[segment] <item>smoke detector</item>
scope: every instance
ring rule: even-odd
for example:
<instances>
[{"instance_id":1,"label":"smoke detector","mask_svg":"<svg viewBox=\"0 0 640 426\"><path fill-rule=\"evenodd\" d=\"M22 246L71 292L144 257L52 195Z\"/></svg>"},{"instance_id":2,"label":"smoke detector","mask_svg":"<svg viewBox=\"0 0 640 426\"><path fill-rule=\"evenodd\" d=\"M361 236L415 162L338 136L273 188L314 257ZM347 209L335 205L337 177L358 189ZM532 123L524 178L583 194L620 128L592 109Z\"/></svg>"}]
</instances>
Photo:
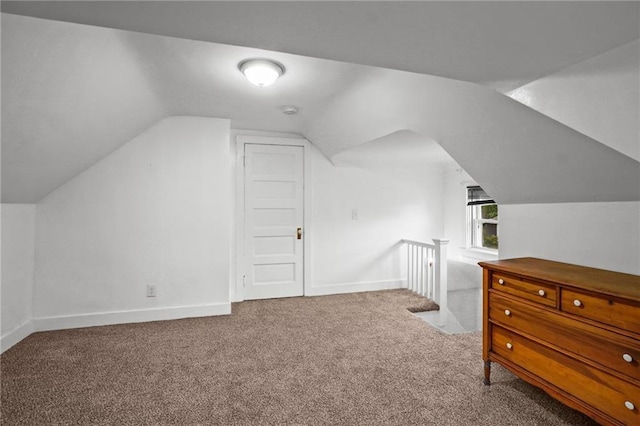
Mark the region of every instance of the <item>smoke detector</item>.
<instances>
[{"instance_id":1,"label":"smoke detector","mask_svg":"<svg viewBox=\"0 0 640 426\"><path fill-rule=\"evenodd\" d=\"M287 115L294 115L298 114L299 110L298 107L291 105L287 105L289 106L285 106L281 107L282 112Z\"/></svg>"}]
</instances>

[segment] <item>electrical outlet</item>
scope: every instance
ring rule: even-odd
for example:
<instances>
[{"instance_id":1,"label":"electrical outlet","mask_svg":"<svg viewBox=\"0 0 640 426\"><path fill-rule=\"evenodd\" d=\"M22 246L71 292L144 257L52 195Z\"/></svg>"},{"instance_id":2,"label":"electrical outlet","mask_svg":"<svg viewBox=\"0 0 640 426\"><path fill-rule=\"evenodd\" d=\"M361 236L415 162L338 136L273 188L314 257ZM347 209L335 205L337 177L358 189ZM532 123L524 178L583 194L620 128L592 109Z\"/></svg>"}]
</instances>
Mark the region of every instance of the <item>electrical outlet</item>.
<instances>
[{"instance_id":1,"label":"electrical outlet","mask_svg":"<svg viewBox=\"0 0 640 426\"><path fill-rule=\"evenodd\" d=\"M147 297L156 297L157 293L157 287L154 283L153 285L147 285L146 294Z\"/></svg>"}]
</instances>

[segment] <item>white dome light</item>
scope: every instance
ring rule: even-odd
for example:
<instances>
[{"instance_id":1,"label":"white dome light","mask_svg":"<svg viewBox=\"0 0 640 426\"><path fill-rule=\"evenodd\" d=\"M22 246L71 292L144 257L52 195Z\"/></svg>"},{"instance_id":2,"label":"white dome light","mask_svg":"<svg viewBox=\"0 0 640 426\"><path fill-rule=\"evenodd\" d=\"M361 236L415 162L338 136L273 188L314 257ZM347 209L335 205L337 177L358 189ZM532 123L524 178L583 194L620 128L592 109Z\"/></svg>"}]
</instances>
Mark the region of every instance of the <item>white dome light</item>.
<instances>
[{"instance_id":1,"label":"white dome light","mask_svg":"<svg viewBox=\"0 0 640 426\"><path fill-rule=\"evenodd\" d=\"M274 83L280 76L284 74L284 67L277 62L265 59L254 59L241 62L238 66L240 70L251 83L259 87L265 87Z\"/></svg>"}]
</instances>

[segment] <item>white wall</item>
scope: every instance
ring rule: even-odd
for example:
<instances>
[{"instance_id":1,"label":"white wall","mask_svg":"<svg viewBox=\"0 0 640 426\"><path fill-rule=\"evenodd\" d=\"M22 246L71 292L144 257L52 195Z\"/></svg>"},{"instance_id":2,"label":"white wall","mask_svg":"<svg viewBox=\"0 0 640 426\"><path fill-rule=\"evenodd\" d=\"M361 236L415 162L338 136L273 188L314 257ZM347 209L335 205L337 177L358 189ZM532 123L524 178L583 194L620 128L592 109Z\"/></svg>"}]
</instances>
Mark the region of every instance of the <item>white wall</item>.
<instances>
[{"instance_id":1,"label":"white wall","mask_svg":"<svg viewBox=\"0 0 640 426\"><path fill-rule=\"evenodd\" d=\"M36 259L33 314L39 329L229 313L229 246L231 227L231 170L229 160L229 120L192 117L171 117L161 121L39 202L37 206L36 235ZM157 285L157 297L146 298L146 285Z\"/></svg>"},{"instance_id":2,"label":"white wall","mask_svg":"<svg viewBox=\"0 0 640 426\"><path fill-rule=\"evenodd\" d=\"M510 205L500 206L500 255L504 258L531 256L640 275L640 203L632 202L622 203L580 203L525 205Z\"/></svg>"},{"instance_id":3,"label":"white wall","mask_svg":"<svg viewBox=\"0 0 640 426\"><path fill-rule=\"evenodd\" d=\"M448 254L450 259L460 260L466 248L466 202L467 192L466 187L475 181L464 171L460 167L448 169L443 175L444 183L444 198L443 202L444 212L444 234L450 241L448 248Z\"/></svg>"},{"instance_id":4,"label":"white wall","mask_svg":"<svg viewBox=\"0 0 640 426\"><path fill-rule=\"evenodd\" d=\"M640 203L597 202L592 203L535 204L500 206L500 258L534 256L635 274L640 274ZM636 41L531 83L511 93L513 97L635 159L639 159L640 145L638 116L640 116L640 41Z\"/></svg>"},{"instance_id":5,"label":"white wall","mask_svg":"<svg viewBox=\"0 0 640 426\"><path fill-rule=\"evenodd\" d=\"M399 240L404 238L427 242L443 236L443 186L441 169L426 166L416 167L390 163L388 167L378 165L374 167L336 167L314 148L312 154L313 186L312 202L313 236L311 247L312 284L314 293L399 287L406 274L404 259L405 249L400 247ZM351 213L357 208L358 219L354 220Z\"/></svg>"},{"instance_id":6,"label":"white wall","mask_svg":"<svg viewBox=\"0 0 640 426\"><path fill-rule=\"evenodd\" d=\"M0 298L1 302L1 332L0 349L3 351L31 333L30 324L32 313L32 300L34 265L35 219L36 208L34 204L1 204L1 219L2 235L1 240L2 260Z\"/></svg>"}]
</instances>

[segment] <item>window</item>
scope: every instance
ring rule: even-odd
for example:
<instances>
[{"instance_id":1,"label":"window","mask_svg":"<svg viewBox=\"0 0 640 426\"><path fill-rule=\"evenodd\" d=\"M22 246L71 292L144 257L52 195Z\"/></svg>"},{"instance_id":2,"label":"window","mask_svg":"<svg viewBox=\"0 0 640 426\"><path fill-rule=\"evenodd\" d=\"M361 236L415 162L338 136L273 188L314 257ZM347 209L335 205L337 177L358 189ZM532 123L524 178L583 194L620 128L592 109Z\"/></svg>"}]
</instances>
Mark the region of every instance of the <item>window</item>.
<instances>
[{"instance_id":1,"label":"window","mask_svg":"<svg viewBox=\"0 0 640 426\"><path fill-rule=\"evenodd\" d=\"M498 206L492 198L479 186L472 186L467 188L468 231L468 245L472 248L479 248L493 250L498 250Z\"/></svg>"}]
</instances>

